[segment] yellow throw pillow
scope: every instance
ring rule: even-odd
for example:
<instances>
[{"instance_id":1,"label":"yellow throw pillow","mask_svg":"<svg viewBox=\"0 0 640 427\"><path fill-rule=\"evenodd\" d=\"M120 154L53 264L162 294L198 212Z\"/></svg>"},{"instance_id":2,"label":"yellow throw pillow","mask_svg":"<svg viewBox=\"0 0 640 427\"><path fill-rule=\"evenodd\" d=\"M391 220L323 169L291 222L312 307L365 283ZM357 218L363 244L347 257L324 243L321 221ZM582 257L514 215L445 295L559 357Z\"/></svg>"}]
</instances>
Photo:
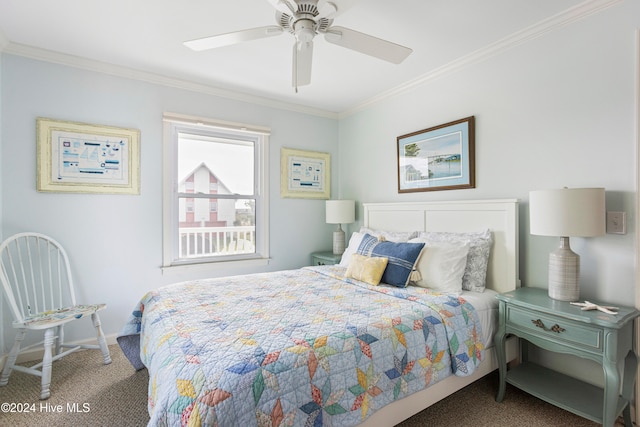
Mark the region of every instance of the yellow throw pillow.
<instances>
[{"instance_id":1,"label":"yellow throw pillow","mask_svg":"<svg viewBox=\"0 0 640 427\"><path fill-rule=\"evenodd\" d=\"M358 254L352 254L345 276L348 278L352 278L373 285L377 285L379 284L388 262L388 258L382 257L370 257Z\"/></svg>"}]
</instances>

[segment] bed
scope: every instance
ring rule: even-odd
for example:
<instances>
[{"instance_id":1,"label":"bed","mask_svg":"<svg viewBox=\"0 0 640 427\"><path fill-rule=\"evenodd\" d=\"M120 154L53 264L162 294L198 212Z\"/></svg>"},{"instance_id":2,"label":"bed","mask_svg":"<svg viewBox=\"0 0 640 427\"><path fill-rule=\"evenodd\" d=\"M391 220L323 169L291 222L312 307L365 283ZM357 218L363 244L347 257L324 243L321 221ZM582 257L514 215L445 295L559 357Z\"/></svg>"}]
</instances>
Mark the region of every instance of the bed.
<instances>
[{"instance_id":1,"label":"bed","mask_svg":"<svg viewBox=\"0 0 640 427\"><path fill-rule=\"evenodd\" d=\"M150 425L273 425L392 426L498 368L491 344L498 310L494 294L518 288L518 202L512 200L394 203L364 203L363 229L353 235L342 264L180 283L150 291L135 308L117 340L135 368L148 368ZM433 253L446 253L449 260L453 245L431 242L449 234L465 236L489 229L492 240L486 267L485 290L451 292L417 286L390 286L396 277L387 276L397 253L385 256L384 284L373 284L356 273L353 239L358 238L358 255L366 262L384 257L375 251L434 247ZM507 361L517 357L516 341L508 344ZM456 253L467 261L469 239L462 243L467 253L456 244ZM409 277L413 283L421 283L414 268ZM371 241L371 253L366 253L365 239ZM412 237L395 242L395 237L408 234Z\"/></svg>"}]
</instances>

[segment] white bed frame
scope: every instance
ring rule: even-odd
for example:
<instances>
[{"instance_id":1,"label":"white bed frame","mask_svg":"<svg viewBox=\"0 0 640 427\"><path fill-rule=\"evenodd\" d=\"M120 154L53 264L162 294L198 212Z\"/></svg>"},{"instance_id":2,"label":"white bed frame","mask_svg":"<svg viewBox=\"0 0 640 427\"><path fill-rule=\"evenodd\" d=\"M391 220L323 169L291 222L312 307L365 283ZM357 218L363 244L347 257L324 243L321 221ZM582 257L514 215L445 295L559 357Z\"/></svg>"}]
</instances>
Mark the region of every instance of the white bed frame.
<instances>
[{"instance_id":1,"label":"white bed frame","mask_svg":"<svg viewBox=\"0 0 640 427\"><path fill-rule=\"evenodd\" d=\"M487 287L500 292L513 290L520 286L518 263L518 201L514 199L503 199L499 200L438 202L378 203L364 203L364 226L374 229L393 231L439 231L468 232L479 231L488 228L492 231L494 241L491 253L487 275ZM378 410L361 425L370 427L393 426L408 418L497 369L497 362L493 346L485 351L485 360L476 370L473 375L466 377L450 376L426 389L408 396ZM517 339L507 340L507 361L517 360L518 352Z\"/></svg>"}]
</instances>

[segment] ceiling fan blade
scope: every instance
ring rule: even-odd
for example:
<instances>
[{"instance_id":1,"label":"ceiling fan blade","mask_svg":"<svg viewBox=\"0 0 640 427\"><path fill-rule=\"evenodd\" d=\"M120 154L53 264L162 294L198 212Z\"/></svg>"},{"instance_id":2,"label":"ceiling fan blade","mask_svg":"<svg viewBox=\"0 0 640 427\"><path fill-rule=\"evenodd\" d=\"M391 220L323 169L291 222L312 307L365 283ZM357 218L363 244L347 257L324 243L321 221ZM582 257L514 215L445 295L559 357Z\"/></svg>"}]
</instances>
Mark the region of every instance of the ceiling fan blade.
<instances>
[{"instance_id":1,"label":"ceiling fan blade","mask_svg":"<svg viewBox=\"0 0 640 427\"><path fill-rule=\"evenodd\" d=\"M319 17L323 18L332 19L339 15L343 13L353 6L359 0L318 0L317 6L319 13Z\"/></svg>"},{"instance_id":2,"label":"ceiling fan blade","mask_svg":"<svg viewBox=\"0 0 640 427\"><path fill-rule=\"evenodd\" d=\"M331 19L335 17L338 13L338 7L334 1L326 0L318 0L317 6L320 18L324 18Z\"/></svg>"},{"instance_id":3,"label":"ceiling fan blade","mask_svg":"<svg viewBox=\"0 0 640 427\"><path fill-rule=\"evenodd\" d=\"M408 55L412 53L412 49L384 40L362 33L347 28L334 26L326 30L325 38L328 42L350 49L399 65Z\"/></svg>"},{"instance_id":4,"label":"ceiling fan blade","mask_svg":"<svg viewBox=\"0 0 640 427\"><path fill-rule=\"evenodd\" d=\"M311 80L312 57L313 53L313 42L312 41L301 44L297 42L294 44L293 51L293 73L292 84L296 91L298 87L310 84Z\"/></svg>"},{"instance_id":5,"label":"ceiling fan blade","mask_svg":"<svg viewBox=\"0 0 640 427\"><path fill-rule=\"evenodd\" d=\"M193 40L184 42L183 44L195 51L199 51L221 47L262 38L280 35L283 31L282 27L273 25L275 26L266 26L218 35Z\"/></svg>"},{"instance_id":6,"label":"ceiling fan blade","mask_svg":"<svg viewBox=\"0 0 640 427\"><path fill-rule=\"evenodd\" d=\"M295 14L297 7L293 0L267 0L272 6L281 12L288 14Z\"/></svg>"}]
</instances>

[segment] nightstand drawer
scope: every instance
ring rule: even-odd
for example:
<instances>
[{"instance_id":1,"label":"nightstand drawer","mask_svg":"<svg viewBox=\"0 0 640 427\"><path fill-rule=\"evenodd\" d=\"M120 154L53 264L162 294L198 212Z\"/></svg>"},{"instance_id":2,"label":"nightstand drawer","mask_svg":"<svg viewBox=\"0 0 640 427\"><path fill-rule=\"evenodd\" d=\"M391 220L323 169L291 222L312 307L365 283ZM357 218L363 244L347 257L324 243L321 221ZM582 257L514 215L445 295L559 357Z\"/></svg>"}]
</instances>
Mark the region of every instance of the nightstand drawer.
<instances>
[{"instance_id":1,"label":"nightstand drawer","mask_svg":"<svg viewBox=\"0 0 640 427\"><path fill-rule=\"evenodd\" d=\"M603 330L600 328L587 326L583 323L578 323L564 318L547 315L541 313L524 310L516 307L510 306L507 313L507 324L511 326L544 338L548 338L559 344L565 343L568 345L579 345L602 351Z\"/></svg>"}]
</instances>

